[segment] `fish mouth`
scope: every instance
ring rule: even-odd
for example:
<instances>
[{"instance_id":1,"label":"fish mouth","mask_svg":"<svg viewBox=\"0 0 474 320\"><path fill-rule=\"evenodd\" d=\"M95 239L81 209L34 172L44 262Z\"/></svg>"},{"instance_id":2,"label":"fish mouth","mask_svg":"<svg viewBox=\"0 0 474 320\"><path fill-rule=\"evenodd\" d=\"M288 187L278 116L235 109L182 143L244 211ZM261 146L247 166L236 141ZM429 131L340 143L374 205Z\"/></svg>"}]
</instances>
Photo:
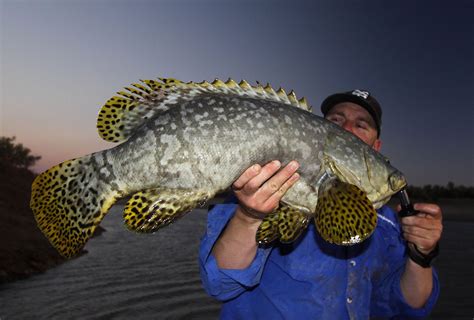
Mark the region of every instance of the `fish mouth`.
<instances>
[{"instance_id":1,"label":"fish mouth","mask_svg":"<svg viewBox=\"0 0 474 320\"><path fill-rule=\"evenodd\" d=\"M389 185L393 192L395 193L406 187L407 183L407 182L404 176L401 172L397 171L394 171L389 177Z\"/></svg>"}]
</instances>

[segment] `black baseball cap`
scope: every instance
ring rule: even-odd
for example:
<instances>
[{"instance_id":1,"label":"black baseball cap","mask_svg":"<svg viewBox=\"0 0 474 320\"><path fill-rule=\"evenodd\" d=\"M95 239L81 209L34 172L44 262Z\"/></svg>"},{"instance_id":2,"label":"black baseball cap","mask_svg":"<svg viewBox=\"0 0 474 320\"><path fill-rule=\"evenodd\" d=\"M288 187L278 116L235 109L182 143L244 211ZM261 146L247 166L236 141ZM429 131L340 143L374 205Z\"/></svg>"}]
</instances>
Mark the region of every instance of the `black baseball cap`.
<instances>
[{"instance_id":1,"label":"black baseball cap","mask_svg":"<svg viewBox=\"0 0 474 320\"><path fill-rule=\"evenodd\" d=\"M377 128L378 136L379 138L381 129L382 121L382 110L380 105L376 99L366 90L357 89L350 91L341 93L337 93L332 95L328 97L322 102L321 107L321 111L325 117L331 108L337 104L345 102L351 102L359 105L368 111L374 120Z\"/></svg>"}]
</instances>

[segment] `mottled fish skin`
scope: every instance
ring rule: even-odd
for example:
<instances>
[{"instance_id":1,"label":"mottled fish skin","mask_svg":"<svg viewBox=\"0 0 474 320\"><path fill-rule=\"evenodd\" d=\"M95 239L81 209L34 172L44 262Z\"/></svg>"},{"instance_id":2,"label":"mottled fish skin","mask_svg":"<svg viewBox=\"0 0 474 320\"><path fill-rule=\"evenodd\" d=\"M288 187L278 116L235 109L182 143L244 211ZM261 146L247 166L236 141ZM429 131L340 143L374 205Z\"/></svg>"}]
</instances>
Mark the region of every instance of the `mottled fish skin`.
<instances>
[{"instance_id":1,"label":"mottled fish skin","mask_svg":"<svg viewBox=\"0 0 474 320\"><path fill-rule=\"evenodd\" d=\"M384 162L384 171L395 170L385 163L382 157L359 139L322 118L311 113L276 102L235 96L213 95L203 96L176 106L147 121L129 140L107 152L109 160L111 174L123 193L127 194L156 186L180 189L208 190L213 195L228 188L237 177L247 168L256 163L263 164L277 158L284 164L294 159L300 162L301 166L299 170L301 177L297 185L283 198L286 202L302 207L309 213L313 213L316 206L318 182L324 173L332 169L325 164L327 158L343 161L360 179L356 181L342 177L346 181L362 186L368 185L372 201L380 200L375 192L377 190L364 175L356 170L366 169L366 158Z\"/></svg>"}]
</instances>

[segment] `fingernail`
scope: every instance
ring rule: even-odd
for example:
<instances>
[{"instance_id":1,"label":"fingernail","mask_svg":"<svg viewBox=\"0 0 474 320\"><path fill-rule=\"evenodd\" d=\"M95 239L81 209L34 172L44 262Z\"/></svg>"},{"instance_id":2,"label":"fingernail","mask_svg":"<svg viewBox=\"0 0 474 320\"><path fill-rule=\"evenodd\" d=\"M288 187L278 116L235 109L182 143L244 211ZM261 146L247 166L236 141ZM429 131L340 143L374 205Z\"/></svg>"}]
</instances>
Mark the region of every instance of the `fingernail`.
<instances>
[{"instance_id":1,"label":"fingernail","mask_svg":"<svg viewBox=\"0 0 474 320\"><path fill-rule=\"evenodd\" d=\"M281 162L277 160L274 160L273 163L275 166L280 167L281 166Z\"/></svg>"},{"instance_id":2,"label":"fingernail","mask_svg":"<svg viewBox=\"0 0 474 320\"><path fill-rule=\"evenodd\" d=\"M299 166L298 162L294 161L291 161L289 164L290 168L293 169L298 169L299 167Z\"/></svg>"},{"instance_id":3,"label":"fingernail","mask_svg":"<svg viewBox=\"0 0 474 320\"><path fill-rule=\"evenodd\" d=\"M298 173L294 173L291 178L292 180L296 180L299 179L300 175Z\"/></svg>"},{"instance_id":4,"label":"fingernail","mask_svg":"<svg viewBox=\"0 0 474 320\"><path fill-rule=\"evenodd\" d=\"M252 166L252 170L256 172L256 173L260 172L260 170L261 168L259 164L256 164Z\"/></svg>"}]
</instances>

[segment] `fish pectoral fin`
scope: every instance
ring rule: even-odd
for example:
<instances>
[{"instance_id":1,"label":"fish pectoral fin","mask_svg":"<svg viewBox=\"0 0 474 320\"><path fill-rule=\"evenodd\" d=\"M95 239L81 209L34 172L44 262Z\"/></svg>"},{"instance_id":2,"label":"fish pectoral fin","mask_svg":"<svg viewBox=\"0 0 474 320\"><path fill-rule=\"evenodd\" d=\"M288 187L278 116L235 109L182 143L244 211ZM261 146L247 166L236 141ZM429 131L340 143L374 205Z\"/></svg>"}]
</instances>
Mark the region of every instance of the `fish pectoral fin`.
<instances>
[{"instance_id":1,"label":"fish pectoral fin","mask_svg":"<svg viewBox=\"0 0 474 320\"><path fill-rule=\"evenodd\" d=\"M322 238L328 242L340 245L352 245L361 242L369 237L375 229L377 222L377 214L371 202L367 197L366 193L354 185L342 182L336 179L329 182L331 185L324 188L320 192L316 210L315 223L318 231Z\"/></svg>"},{"instance_id":2,"label":"fish pectoral fin","mask_svg":"<svg viewBox=\"0 0 474 320\"><path fill-rule=\"evenodd\" d=\"M148 233L156 231L160 228L168 225L183 216L188 212L199 206L204 205L212 196L209 192L190 190L160 188L155 188L142 191L136 193L130 198L125 207L123 216L126 226L131 230L142 233Z\"/></svg>"},{"instance_id":3,"label":"fish pectoral fin","mask_svg":"<svg viewBox=\"0 0 474 320\"><path fill-rule=\"evenodd\" d=\"M282 205L272 213L266 216L263 220L257 231L256 240L260 245L264 245L278 239L281 243L290 243L296 240L308 226L309 219L307 214L295 207L288 205Z\"/></svg>"}]
</instances>

